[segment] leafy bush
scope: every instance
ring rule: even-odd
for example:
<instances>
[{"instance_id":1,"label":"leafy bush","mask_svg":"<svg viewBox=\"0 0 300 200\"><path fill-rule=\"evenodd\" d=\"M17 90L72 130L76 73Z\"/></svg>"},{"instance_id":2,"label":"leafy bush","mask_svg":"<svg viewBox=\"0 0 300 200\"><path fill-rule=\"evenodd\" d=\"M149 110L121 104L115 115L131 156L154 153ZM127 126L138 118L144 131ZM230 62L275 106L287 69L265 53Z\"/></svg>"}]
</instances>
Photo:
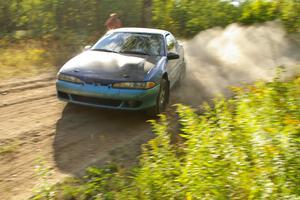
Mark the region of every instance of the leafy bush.
<instances>
[{"instance_id":1,"label":"leafy bush","mask_svg":"<svg viewBox=\"0 0 300 200\"><path fill-rule=\"evenodd\" d=\"M224 27L232 23L251 24L266 22L267 21L278 20L282 21L286 28L290 32L300 32L300 2L296 0L280 0L276 1L260 0L247 0L239 1L238 7L231 3L235 1L215 0L167 0L163 1L159 0L153 0L152 13L152 21L154 26L160 28L167 29L180 36L189 37L193 36L202 30L217 26Z\"/></svg>"},{"instance_id":2,"label":"leafy bush","mask_svg":"<svg viewBox=\"0 0 300 200\"><path fill-rule=\"evenodd\" d=\"M170 145L170 136L166 131L166 121L163 116L160 124L152 122L157 133L158 137L151 141L144 150L141 161L141 167L137 175L135 193L142 194L139 199L263 199L300 199L300 145L300 78L292 82L281 82L277 79L271 83L258 83L253 86L236 89L236 96L230 100L220 99L216 100L213 108L205 105L203 114L198 116L191 108L178 104L178 112L183 133L181 136L186 139L182 146Z\"/></svg>"},{"instance_id":3,"label":"leafy bush","mask_svg":"<svg viewBox=\"0 0 300 200\"><path fill-rule=\"evenodd\" d=\"M246 24L250 24L264 22L273 20L278 19L282 21L288 31L293 32L300 32L300 19L299 21L300 13L299 15L300 9L300 2L293 0L268 1L260 0L247 0L242 6L242 11L241 16L239 19L240 22Z\"/></svg>"},{"instance_id":4,"label":"leafy bush","mask_svg":"<svg viewBox=\"0 0 300 200\"><path fill-rule=\"evenodd\" d=\"M57 192L57 199L146 199L206 199L210 200L217 199L268 199L285 200L300 199L300 77L290 81L282 82L277 78L272 82L267 83L261 82L241 88L232 88L235 94L233 98L229 100L219 98L214 101L214 106L204 105L202 114L196 114L194 110L185 105L177 105L177 111L181 128L181 142L173 142L172 135L168 131L168 119L162 114L159 122L151 120L156 137L143 146L143 152L140 158L140 164L135 170L127 172L116 168L100 169L92 168L88 170L87 176L74 185L59 191L70 191L61 196Z\"/></svg>"}]
</instances>

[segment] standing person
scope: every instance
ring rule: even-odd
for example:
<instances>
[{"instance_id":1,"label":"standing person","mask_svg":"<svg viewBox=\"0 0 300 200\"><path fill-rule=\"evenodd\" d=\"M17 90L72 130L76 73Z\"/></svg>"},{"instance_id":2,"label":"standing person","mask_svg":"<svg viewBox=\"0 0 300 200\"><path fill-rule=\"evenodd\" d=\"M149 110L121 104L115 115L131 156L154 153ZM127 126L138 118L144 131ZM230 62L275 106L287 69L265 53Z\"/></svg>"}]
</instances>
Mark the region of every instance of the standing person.
<instances>
[{"instance_id":1,"label":"standing person","mask_svg":"<svg viewBox=\"0 0 300 200\"><path fill-rule=\"evenodd\" d=\"M121 21L118 17L117 13L113 13L109 15L111 16L107 19L107 20L105 24L106 27L108 31L114 29L120 28L122 27L122 23Z\"/></svg>"}]
</instances>

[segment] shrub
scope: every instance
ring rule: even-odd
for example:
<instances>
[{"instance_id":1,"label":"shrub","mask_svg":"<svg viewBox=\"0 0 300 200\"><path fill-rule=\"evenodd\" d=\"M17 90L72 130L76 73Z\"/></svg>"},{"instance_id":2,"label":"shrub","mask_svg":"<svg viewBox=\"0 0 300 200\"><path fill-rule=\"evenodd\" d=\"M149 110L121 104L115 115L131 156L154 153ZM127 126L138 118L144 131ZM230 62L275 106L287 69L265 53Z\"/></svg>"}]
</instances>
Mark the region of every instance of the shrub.
<instances>
[{"instance_id":1,"label":"shrub","mask_svg":"<svg viewBox=\"0 0 300 200\"><path fill-rule=\"evenodd\" d=\"M170 144L170 136L166 131L166 118L161 116L161 123L152 122L158 136L147 145L141 158L141 166L136 177L136 199L259 199L300 199L300 190L299 186L300 180L300 89L299 78L294 81L282 82L277 79L270 83L259 82L254 85L243 88L235 88L235 97L230 100L221 99L215 100L214 107L204 106L204 113L198 116L190 107L178 105L179 120L182 126L182 136L185 140L182 147Z\"/></svg>"}]
</instances>

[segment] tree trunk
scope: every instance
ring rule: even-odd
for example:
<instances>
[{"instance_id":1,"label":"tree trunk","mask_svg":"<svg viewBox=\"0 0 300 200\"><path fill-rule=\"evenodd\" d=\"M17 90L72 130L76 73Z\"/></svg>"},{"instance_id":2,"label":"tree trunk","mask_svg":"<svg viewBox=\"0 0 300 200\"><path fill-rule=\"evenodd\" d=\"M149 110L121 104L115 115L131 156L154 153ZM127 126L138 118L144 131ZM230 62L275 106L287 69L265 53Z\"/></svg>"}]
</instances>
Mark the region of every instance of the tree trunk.
<instances>
[{"instance_id":1,"label":"tree trunk","mask_svg":"<svg viewBox=\"0 0 300 200\"><path fill-rule=\"evenodd\" d=\"M142 10L142 14L141 25L143 27L147 27L151 26L152 12L152 0L143 0Z\"/></svg>"}]
</instances>

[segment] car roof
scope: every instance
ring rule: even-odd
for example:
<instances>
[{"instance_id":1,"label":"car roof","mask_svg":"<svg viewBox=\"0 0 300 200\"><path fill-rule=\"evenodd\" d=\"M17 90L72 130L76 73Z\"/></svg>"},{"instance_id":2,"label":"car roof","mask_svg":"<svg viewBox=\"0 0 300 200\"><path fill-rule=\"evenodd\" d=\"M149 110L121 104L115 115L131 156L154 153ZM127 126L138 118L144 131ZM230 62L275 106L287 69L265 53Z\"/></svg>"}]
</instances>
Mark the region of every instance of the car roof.
<instances>
[{"instance_id":1,"label":"car roof","mask_svg":"<svg viewBox=\"0 0 300 200\"><path fill-rule=\"evenodd\" d=\"M112 32L123 32L140 33L144 33L159 34L164 35L169 34L169 32L165 30L158 29L146 28L140 28L130 27L128 28L120 28L109 31Z\"/></svg>"}]
</instances>

